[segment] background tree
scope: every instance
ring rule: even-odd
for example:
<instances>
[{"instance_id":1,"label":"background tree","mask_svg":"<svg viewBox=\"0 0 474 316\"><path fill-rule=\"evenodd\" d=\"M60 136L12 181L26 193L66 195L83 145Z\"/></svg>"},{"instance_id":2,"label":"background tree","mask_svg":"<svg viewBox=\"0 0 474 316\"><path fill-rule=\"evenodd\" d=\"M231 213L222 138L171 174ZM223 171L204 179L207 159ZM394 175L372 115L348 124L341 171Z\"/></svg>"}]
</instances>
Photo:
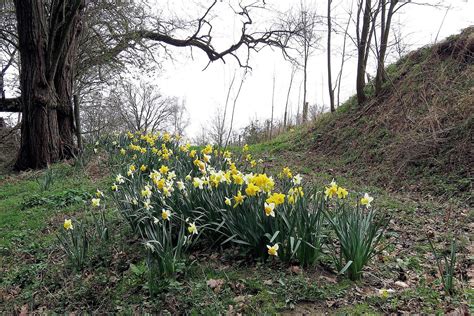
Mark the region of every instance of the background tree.
<instances>
[{"instance_id":1,"label":"background tree","mask_svg":"<svg viewBox=\"0 0 474 316\"><path fill-rule=\"evenodd\" d=\"M159 91L157 87L145 82L141 82L137 84L125 81L118 85L111 93L109 98L115 111L119 113L128 130L135 132L149 132L153 133L165 129L173 117L173 112L178 106L178 102L177 98L164 97Z\"/></svg>"},{"instance_id":2,"label":"background tree","mask_svg":"<svg viewBox=\"0 0 474 316\"><path fill-rule=\"evenodd\" d=\"M77 64L79 35L87 31L88 25L83 18L96 2L88 2L87 7L85 0L49 1L43 0L25 1L15 0L15 5L18 39L21 63L20 72L20 81L22 116L22 134L20 151L16 165L17 169L40 168L60 159L70 157L77 149L74 139L74 126L72 101L74 74ZM252 21L251 14L253 10L262 8L263 2L257 1L249 5L238 4L232 8L241 23L241 35L234 44L223 50L215 50L210 13L219 1L215 0L207 7L202 15L190 21L179 19L167 20L161 17L148 17L144 20L135 19L131 27L124 28L124 33L114 34L112 43L104 41L103 44L108 47L107 57L114 57L140 44L155 43L180 47L195 47L206 54L210 62L223 59L230 54L240 63L240 59L236 52L241 50L248 55L252 51L256 51L265 45L285 47L291 31L279 30L256 31L251 29Z\"/></svg>"},{"instance_id":3,"label":"background tree","mask_svg":"<svg viewBox=\"0 0 474 316\"><path fill-rule=\"evenodd\" d=\"M315 50L320 39L315 25L320 24L320 20L313 8L308 7L301 1L297 12L290 11L285 18L284 24L287 29L297 30L298 32L292 37L290 46L296 51L297 56L288 55L288 56L292 62L302 68L303 72L303 82L302 119L303 123L307 121L308 117L307 85L308 77L308 67L309 59Z\"/></svg>"}]
</instances>

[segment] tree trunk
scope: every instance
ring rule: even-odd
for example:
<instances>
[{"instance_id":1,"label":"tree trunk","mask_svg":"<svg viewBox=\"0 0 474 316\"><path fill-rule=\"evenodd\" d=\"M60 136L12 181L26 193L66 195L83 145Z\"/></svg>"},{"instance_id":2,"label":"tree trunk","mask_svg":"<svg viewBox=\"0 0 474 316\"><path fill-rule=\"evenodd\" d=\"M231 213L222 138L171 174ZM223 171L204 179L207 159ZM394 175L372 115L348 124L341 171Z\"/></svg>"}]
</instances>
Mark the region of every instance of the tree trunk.
<instances>
[{"instance_id":1,"label":"tree trunk","mask_svg":"<svg viewBox=\"0 0 474 316\"><path fill-rule=\"evenodd\" d=\"M371 0L366 0L363 15L362 29L360 33L360 37L358 43L358 51L357 70L356 85L358 105L362 105L366 101L366 97L364 89L365 85L365 74L367 58L366 53L368 53L367 46L371 44L368 41L370 26ZM356 31L359 32L359 30Z\"/></svg>"},{"instance_id":2,"label":"tree trunk","mask_svg":"<svg viewBox=\"0 0 474 316\"><path fill-rule=\"evenodd\" d=\"M75 128L77 141L77 144L79 151L83 151L82 134L81 122L80 115L80 103L78 94L74 94L73 96L74 110ZM175 135L176 133L176 125L175 127Z\"/></svg>"},{"instance_id":3,"label":"tree trunk","mask_svg":"<svg viewBox=\"0 0 474 316\"><path fill-rule=\"evenodd\" d=\"M331 58L331 26L332 28L331 21L332 23L331 16L331 6L332 0L328 0L327 15L328 30L327 45L327 59L328 81L328 86L330 101L330 111L333 112L335 111L334 88L333 90L332 83L332 79Z\"/></svg>"},{"instance_id":4,"label":"tree trunk","mask_svg":"<svg viewBox=\"0 0 474 316\"><path fill-rule=\"evenodd\" d=\"M386 17L385 16L386 4L384 3L382 4L381 39L380 49L377 62L377 72L375 82L375 94L379 95L382 89L382 86L385 81L385 72L384 68L386 51L387 50L389 33L391 24L392 17L394 13L395 7L399 0L391 0L388 11Z\"/></svg>"},{"instance_id":5,"label":"tree trunk","mask_svg":"<svg viewBox=\"0 0 474 316\"><path fill-rule=\"evenodd\" d=\"M288 115L288 107L290 94L293 82L294 77L296 70L295 66L292 70L291 76L290 77L290 81L287 94L285 107L284 116L284 120L283 127L285 128L287 127Z\"/></svg>"},{"instance_id":6,"label":"tree trunk","mask_svg":"<svg viewBox=\"0 0 474 316\"><path fill-rule=\"evenodd\" d=\"M83 4L83 0L72 3L70 1L58 2L51 6L50 15L46 13L43 1L37 0L26 1L15 0L18 29L20 58L21 62L20 79L22 114L21 142L20 151L15 166L19 170L31 168L44 168L49 164L64 158L69 158L76 149L73 138L74 133L72 101L73 62L77 48L76 41Z\"/></svg>"},{"instance_id":7,"label":"tree trunk","mask_svg":"<svg viewBox=\"0 0 474 316\"><path fill-rule=\"evenodd\" d=\"M304 67L303 90L303 100L302 117L302 121L303 125L307 120L308 114L308 102L306 101L307 95L307 71L308 55L305 55L304 62Z\"/></svg>"}]
</instances>

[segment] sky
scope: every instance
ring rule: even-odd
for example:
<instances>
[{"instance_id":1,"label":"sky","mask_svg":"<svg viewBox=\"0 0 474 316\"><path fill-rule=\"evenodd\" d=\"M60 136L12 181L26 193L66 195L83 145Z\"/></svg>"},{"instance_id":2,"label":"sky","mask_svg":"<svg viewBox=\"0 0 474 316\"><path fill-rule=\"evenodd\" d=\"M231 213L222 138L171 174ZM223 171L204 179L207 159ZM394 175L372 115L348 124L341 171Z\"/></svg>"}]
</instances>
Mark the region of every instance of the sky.
<instances>
[{"instance_id":1,"label":"sky","mask_svg":"<svg viewBox=\"0 0 474 316\"><path fill-rule=\"evenodd\" d=\"M211 123L218 108L223 108L231 79L235 73L236 79L229 106L231 106L244 71L231 56L225 57L225 62L215 61L206 68L208 60L205 54L197 49L171 47L170 51L175 58L163 61L159 72L148 74L138 72L143 79L156 85L164 95L175 97L185 100L191 123L186 130L186 136L191 140ZM284 59L280 51L275 49L265 48L258 53L252 52L249 64L252 69L248 71L237 102L233 129L238 131L247 125L251 119L263 121L270 118L272 109L272 93L273 77L275 77L275 120L282 120L292 68L292 64ZM393 20L394 30L399 28L404 43L409 51L435 42L436 38L440 41L447 36L458 33L464 28L474 24L474 0L444 0L442 8L409 4ZM327 85L326 42L326 26L322 25L317 27L321 37L319 49L315 50L309 61L308 70L308 102L321 108L328 109L329 98ZM212 12L213 36L217 50L224 49L236 41L240 35L241 23L229 6L229 1L219 1ZM327 0L267 0L265 9L252 11L255 29L262 29L277 17L276 11L284 12L299 5L301 1L306 1L306 6L313 8L323 19L326 14ZM185 20L197 19L206 9L211 0L149 0L152 4L150 9L158 11L164 16L176 16ZM350 44L347 51L354 56L347 61L344 67L341 88L341 103L355 93L355 60L354 46ZM289 113L294 116L302 99L302 70L297 69L289 100ZM336 23L345 25L352 0L333 0L333 17ZM337 76L341 58L342 34L333 34L333 79ZM394 54L388 57L387 63L395 61L398 57ZM374 62L369 64L368 72L374 74ZM433 0L422 0L426 3L441 2ZM229 0L237 4L237 0ZM353 27L349 32L354 33Z\"/></svg>"},{"instance_id":2,"label":"sky","mask_svg":"<svg viewBox=\"0 0 474 316\"><path fill-rule=\"evenodd\" d=\"M208 62L205 55L197 50L193 50L191 59L189 49L175 49L176 57L174 61L165 63L160 77L154 80L164 94L175 96L185 99L191 119L191 123L186 132L190 139L204 127L208 126L218 108L224 106L229 84L235 71L237 83L244 72L231 57L226 58L226 63L216 61L203 71ZM251 70L247 75L237 102L234 126L238 129L247 125L251 119L264 120L270 118L271 112L273 75L275 78L275 118L281 120L283 116L292 65L284 59L279 50L265 49L257 53L252 53L250 61ZM451 6L446 15L447 8L438 9L428 6L408 5L395 18L394 24L399 24L404 44L411 50L434 42L438 32L438 41L461 30L470 25L474 25L474 0L453 0L442 2L445 7ZM310 104L324 105L327 111L329 100L327 80L325 33L321 32L321 48L315 51L309 61L308 88L308 100ZM219 47L224 47L237 38L239 24L223 3L215 8L219 15L215 21L216 41ZM355 93L355 58L351 58L345 65L341 87L341 103ZM303 71L299 70L296 75L290 96L290 113L296 114ZM342 35L333 35L333 78L337 76L340 60ZM342 25L347 19L346 11L350 5L350 1L336 0L333 6L334 16ZM267 5L284 11L293 6L298 6L300 0L267 0ZM176 9L180 12L201 12L186 1L175 0L170 6L170 10ZM308 1L307 5L313 6L320 15L326 15L326 1L322 0ZM265 12L256 12L256 16L267 22L273 15ZM393 56L388 59L389 64L399 57ZM373 65L368 70L374 72ZM349 50L353 52L354 47L350 46Z\"/></svg>"}]
</instances>

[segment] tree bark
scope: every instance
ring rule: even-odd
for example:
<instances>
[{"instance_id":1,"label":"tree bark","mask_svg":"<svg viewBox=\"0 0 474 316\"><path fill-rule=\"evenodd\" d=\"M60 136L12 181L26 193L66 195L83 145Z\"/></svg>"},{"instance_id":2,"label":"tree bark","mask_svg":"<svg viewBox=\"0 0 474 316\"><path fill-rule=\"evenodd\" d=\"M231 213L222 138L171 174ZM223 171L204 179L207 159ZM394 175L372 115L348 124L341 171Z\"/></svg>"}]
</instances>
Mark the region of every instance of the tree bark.
<instances>
[{"instance_id":1,"label":"tree bark","mask_svg":"<svg viewBox=\"0 0 474 316\"><path fill-rule=\"evenodd\" d=\"M358 55L357 66L356 87L358 104L361 105L366 101L366 97L364 89L365 85L365 74L366 68L367 58L366 54L368 53L367 46L371 44L368 41L370 26L371 0L366 0L363 15L362 28L361 30L357 29L358 35L360 32L360 37L358 36ZM358 18L357 22L359 22L359 13L361 9L360 7L358 10ZM364 5L361 2L360 6Z\"/></svg>"},{"instance_id":2,"label":"tree bark","mask_svg":"<svg viewBox=\"0 0 474 316\"><path fill-rule=\"evenodd\" d=\"M296 68L293 68L291 73L289 86L288 89L286 100L284 115L284 121L283 125L285 129L287 127L288 115L288 107L290 94L293 82L294 77L296 70Z\"/></svg>"},{"instance_id":3,"label":"tree bark","mask_svg":"<svg viewBox=\"0 0 474 316\"><path fill-rule=\"evenodd\" d=\"M382 86L385 81L385 72L384 67L385 61L385 57L388 44L388 40L391 23L392 18L395 11L395 7L399 0L391 0L389 6L387 14L386 11L386 6L385 2L382 3L381 32L381 37L380 50L378 55L377 66L377 72L375 82L375 94L379 95L382 89Z\"/></svg>"},{"instance_id":4,"label":"tree bark","mask_svg":"<svg viewBox=\"0 0 474 316\"><path fill-rule=\"evenodd\" d=\"M331 16L331 6L332 0L328 0L327 9L327 21L328 27L327 48L327 59L328 81L328 86L330 101L330 111L332 112L336 111L335 110L334 90L332 85L331 52L331 31L332 26L331 21L332 23Z\"/></svg>"},{"instance_id":5,"label":"tree bark","mask_svg":"<svg viewBox=\"0 0 474 316\"><path fill-rule=\"evenodd\" d=\"M15 0L16 13L18 26L19 47L21 64L20 75L20 82L22 113L21 144L15 167L20 170L32 168L43 168L52 163L64 158L69 158L76 149L73 138L74 133L72 101L73 62L77 48L76 39L84 0L58 2L52 6L48 17L43 1L37 0L26 1Z\"/></svg>"},{"instance_id":6,"label":"tree bark","mask_svg":"<svg viewBox=\"0 0 474 316\"><path fill-rule=\"evenodd\" d=\"M83 150L82 135L81 121L80 116L80 105L79 96L76 94L73 95L74 111L75 127L77 142L77 146L80 152Z\"/></svg>"}]
</instances>

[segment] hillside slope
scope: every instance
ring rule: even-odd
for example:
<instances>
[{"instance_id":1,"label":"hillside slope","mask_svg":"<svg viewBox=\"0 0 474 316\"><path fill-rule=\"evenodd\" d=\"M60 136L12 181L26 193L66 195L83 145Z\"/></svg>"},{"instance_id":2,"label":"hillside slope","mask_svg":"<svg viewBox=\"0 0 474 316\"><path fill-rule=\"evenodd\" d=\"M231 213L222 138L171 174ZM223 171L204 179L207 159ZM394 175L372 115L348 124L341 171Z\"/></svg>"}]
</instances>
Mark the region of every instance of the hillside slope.
<instances>
[{"instance_id":1,"label":"hillside slope","mask_svg":"<svg viewBox=\"0 0 474 316\"><path fill-rule=\"evenodd\" d=\"M461 33L431 47L425 47L411 53L386 69L389 79L380 97L370 97L367 103L361 107L357 106L355 97L351 98L333 114L327 113L318 118L312 125L295 137L284 135L273 142L281 142L283 137L288 146L277 145L297 152L308 151L305 159L329 158L339 166L340 171L350 173L375 183L399 189L428 192L436 195L469 197L469 192L472 188L473 151L474 73L474 27L470 27ZM366 88L369 96L373 94L373 87L369 83Z\"/></svg>"}]
</instances>

